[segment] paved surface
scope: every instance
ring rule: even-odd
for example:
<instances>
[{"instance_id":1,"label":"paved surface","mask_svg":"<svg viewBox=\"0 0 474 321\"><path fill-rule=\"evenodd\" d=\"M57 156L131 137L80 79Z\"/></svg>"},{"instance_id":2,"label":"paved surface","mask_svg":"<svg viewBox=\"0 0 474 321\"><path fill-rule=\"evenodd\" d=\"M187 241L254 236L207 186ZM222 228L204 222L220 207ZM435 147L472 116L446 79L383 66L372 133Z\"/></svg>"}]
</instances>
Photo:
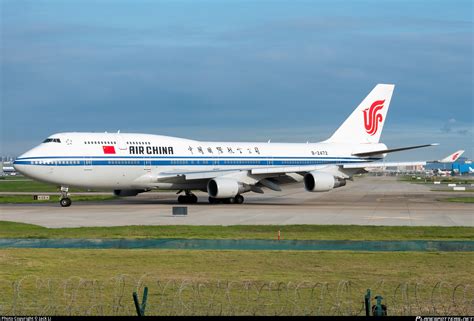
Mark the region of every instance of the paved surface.
<instances>
[{"instance_id":1,"label":"paved surface","mask_svg":"<svg viewBox=\"0 0 474 321\"><path fill-rule=\"evenodd\" d=\"M207 194L197 193L202 204L188 205L188 216L172 216L172 206L177 205L175 193L146 193L138 196L106 202L75 202L70 208L62 208L57 204L0 205L0 220L15 221L36 224L48 227L110 226L131 225L244 225L267 224L281 225L294 224L331 224L437 226L474 226L474 204L439 202L439 198L463 196L472 196L472 193L440 192L429 191L433 186L398 182L393 177L366 177L349 183L344 187L325 193L306 193L302 185L285 186L282 192L266 191L264 195L252 193L245 194L245 203L241 205L211 205L207 203Z\"/></svg>"}]
</instances>

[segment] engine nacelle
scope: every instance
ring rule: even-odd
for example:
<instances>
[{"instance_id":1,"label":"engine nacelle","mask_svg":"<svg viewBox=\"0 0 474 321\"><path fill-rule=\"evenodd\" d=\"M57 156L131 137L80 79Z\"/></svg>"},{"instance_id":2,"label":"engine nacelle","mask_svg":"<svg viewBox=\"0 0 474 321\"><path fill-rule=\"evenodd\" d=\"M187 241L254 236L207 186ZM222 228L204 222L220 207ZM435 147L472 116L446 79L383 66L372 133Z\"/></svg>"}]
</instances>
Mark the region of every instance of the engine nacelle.
<instances>
[{"instance_id":1,"label":"engine nacelle","mask_svg":"<svg viewBox=\"0 0 474 321\"><path fill-rule=\"evenodd\" d=\"M116 196L123 197L130 196L134 196L139 195L137 194L147 191L145 190L134 189L132 190L114 190L114 195Z\"/></svg>"},{"instance_id":2,"label":"engine nacelle","mask_svg":"<svg viewBox=\"0 0 474 321\"><path fill-rule=\"evenodd\" d=\"M344 179L340 179L332 175L333 174L317 171L313 171L308 173L304 176L304 181L305 189L310 192L325 192L330 190L334 188L340 187L346 185L346 181Z\"/></svg>"},{"instance_id":3,"label":"engine nacelle","mask_svg":"<svg viewBox=\"0 0 474 321\"><path fill-rule=\"evenodd\" d=\"M235 197L237 194L245 192L250 190L250 188L246 188L240 183L234 179L230 178L216 178L209 181L207 185L207 191L209 195L214 198L226 198Z\"/></svg>"}]
</instances>

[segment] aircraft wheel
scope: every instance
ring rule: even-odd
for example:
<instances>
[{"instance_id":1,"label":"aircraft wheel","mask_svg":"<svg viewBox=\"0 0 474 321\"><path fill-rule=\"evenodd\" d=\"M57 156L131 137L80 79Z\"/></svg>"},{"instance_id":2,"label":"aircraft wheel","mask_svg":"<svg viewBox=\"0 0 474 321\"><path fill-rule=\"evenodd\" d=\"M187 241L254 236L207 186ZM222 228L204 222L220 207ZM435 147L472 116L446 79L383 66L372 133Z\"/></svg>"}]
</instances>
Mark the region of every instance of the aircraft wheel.
<instances>
[{"instance_id":1,"label":"aircraft wheel","mask_svg":"<svg viewBox=\"0 0 474 321\"><path fill-rule=\"evenodd\" d=\"M63 207L69 207L72 203L72 201L68 198L62 198L60 201L60 205Z\"/></svg>"},{"instance_id":2,"label":"aircraft wheel","mask_svg":"<svg viewBox=\"0 0 474 321\"><path fill-rule=\"evenodd\" d=\"M198 199L196 195L192 194L191 196L190 194L190 203L193 203L194 204L198 202Z\"/></svg>"},{"instance_id":3,"label":"aircraft wheel","mask_svg":"<svg viewBox=\"0 0 474 321\"><path fill-rule=\"evenodd\" d=\"M181 194L178 198L178 203L182 204L186 203L186 197L182 195Z\"/></svg>"},{"instance_id":4,"label":"aircraft wheel","mask_svg":"<svg viewBox=\"0 0 474 321\"><path fill-rule=\"evenodd\" d=\"M217 203L217 199L212 197L208 197L210 198L208 199L210 204L216 204Z\"/></svg>"},{"instance_id":5,"label":"aircraft wheel","mask_svg":"<svg viewBox=\"0 0 474 321\"><path fill-rule=\"evenodd\" d=\"M238 204L242 204L244 201L244 197L242 195L238 194L239 195L236 195L234 199L235 199L235 203Z\"/></svg>"}]
</instances>

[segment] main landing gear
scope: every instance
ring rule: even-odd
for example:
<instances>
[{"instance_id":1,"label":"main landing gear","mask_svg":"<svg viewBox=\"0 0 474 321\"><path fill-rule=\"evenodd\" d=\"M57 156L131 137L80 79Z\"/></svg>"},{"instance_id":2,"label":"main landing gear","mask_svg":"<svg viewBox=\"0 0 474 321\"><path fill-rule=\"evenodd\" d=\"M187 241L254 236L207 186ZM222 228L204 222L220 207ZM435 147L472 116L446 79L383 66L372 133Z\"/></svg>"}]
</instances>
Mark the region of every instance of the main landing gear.
<instances>
[{"instance_id":1,"label":"main landing gear","mask_svg":"<svg viewBox=\"0 0 474 321\"><path fill-rule=\"evenodd\" d=\"M209 197L209 203L212 204L217 204L221 203L228 204L241 204L244 202L244 198L242 195L238 194L234 197L228 198L217 198Z\"/></svg>"},{"instance_id":2,"label":"main landing gear","mask_svg":"<svg viewBox=\"0 0 474 321\"><path fill-rule=\"evenodd\" d=\"M198 199L196 195L187 190L186 192L185 190L185 195L180 195L178 198L178 202L182 204L193 204L197 203Z\"/></svg>"},{"instance_id":3,"label":"main landing gear","mask_svg":"<svg viewBox=\"0 0 474 321\"><path fill-rule=\"evenodd\" d=\"M63 207L69 207L72 203L71 199L69 198L68 187L63 187L62 185L61 189L60 204Z\"/></svg>"}]
</instances>

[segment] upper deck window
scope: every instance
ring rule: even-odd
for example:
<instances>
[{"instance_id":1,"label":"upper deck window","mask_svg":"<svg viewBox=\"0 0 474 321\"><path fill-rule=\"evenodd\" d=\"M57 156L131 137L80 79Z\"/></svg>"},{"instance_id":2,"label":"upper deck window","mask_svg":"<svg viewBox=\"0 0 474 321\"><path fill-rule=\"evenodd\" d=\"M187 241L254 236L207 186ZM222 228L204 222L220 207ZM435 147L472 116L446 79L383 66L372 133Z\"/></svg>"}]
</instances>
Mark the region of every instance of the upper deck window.
<instances>
[{"instance_id":1,"label":"upper deck window","mask_svg":"<svg viewBox=\"0 0 474 321\"><path fill-rule=\"evenodd\" d=\"M59 143L61 142L59 138L48 138L44 140L43 143L48 143L52 142Z\"/></svg>"}]
</instances>

